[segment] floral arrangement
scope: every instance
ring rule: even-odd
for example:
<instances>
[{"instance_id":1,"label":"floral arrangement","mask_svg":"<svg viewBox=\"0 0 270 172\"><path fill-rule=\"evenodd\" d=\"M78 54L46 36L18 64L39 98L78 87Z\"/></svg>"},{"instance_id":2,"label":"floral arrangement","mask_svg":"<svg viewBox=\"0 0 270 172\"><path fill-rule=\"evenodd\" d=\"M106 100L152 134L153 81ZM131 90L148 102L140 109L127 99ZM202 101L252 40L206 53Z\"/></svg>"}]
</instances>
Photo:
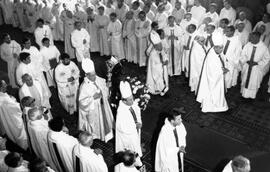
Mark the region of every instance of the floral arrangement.
<instances>
[{"instance_id":1,"label":"floral arrangement","mask_svg":"<svg viewBox=\"0 0 270 172\"><path fill-rule=\"evenodd\" d=\"M123 79L124 80L128 82L129 82L132 90L135 102L137 102L139 107L140 107L143 112L146 108L151 98L150 96L148 87L137 78L139 77L132 77L128 76Z\"/></svg>"}]
</instances>

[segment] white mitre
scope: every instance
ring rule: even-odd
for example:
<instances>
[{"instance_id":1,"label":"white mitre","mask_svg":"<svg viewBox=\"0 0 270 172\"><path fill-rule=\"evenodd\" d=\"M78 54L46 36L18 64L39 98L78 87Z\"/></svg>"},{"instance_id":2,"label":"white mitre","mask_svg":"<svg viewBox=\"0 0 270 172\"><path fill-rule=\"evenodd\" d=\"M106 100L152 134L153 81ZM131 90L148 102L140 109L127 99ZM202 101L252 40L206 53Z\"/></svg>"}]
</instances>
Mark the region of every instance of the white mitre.
<instances>
[{"instance_id":1,"label":"white mitre","mask_svg":"<svg viewBox=\"0 0 270 172\"><path fill-rule=\"evenodd\" d=\"M120 90L122 97L123 99L124 97L124 99L129 97L132 96L131 86L130 85L128 81L121 81L120 84Z\"/></svg>"},{"instance_id":2,"label":"white mitre","mask_svg":"<svg viewBox=\"0 0 270 172\"><path fill-rule=\"evenodd\" d=\"M88 58L84 58L83 60L82 58L82 68L85 73L90 73L95 72L95 69L94 64L92 60Z\"/></svg>"},{"instance_id":3,"label":"white mitre","mask_svg":"<svg viewBox=\"0 0 270 172\"><path fill-rule=\"evenodd\" d=\"M214 46L222 46L223 44L223 36L220 32L216 32L216 31L212 34L212 38Z\"/></svg>"}]
</instances>

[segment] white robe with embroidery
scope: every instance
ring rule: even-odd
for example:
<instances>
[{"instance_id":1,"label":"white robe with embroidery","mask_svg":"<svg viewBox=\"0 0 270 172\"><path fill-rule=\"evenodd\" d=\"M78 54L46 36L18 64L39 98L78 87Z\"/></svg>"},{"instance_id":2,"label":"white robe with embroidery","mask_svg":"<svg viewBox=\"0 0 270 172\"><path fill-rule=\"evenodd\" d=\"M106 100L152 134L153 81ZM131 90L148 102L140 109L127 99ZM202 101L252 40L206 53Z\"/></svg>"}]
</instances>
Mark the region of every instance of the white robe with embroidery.
<instances>
[{"instance_id":1,"label":"white robe with embroidery","mask_svg":"<svg viewBox=\"0 0 270 172\"><path fill-rule=\"evenodd\" d=\"M228 110L228 106L225 97L225 86L224 81L225 83L222 67L223 67L220 59L216 53L213 48L211 48L206 57L205 61L203 65L199 83L198 90L197 98L196 100L201 103L202 112L219 112L226 111Z\"/></svg>"},{"instance_id":2,"label":"white robe with embroidery","mask_svg":"<svg viewBox=\"0 0 270 172\"><path fill-rule=\"evenodd\" d=\"M19 58L19 55L21 51L21 47L16 41L12 40L11 43L7 44L8 43L3 43L0 48L1 56L2 59L7 62L8 66L8 70L9 84L13 87L11 88L15 88L17 87L15 75L16 68L18 64L18 59L16 58L14 58L13 54L16 54Z\"/></svg>"},{"instance_id":3,"label":"white robe with embroidery","mask_svg":"<svg viewBox=\"0 0 270 172\"><path fill-rule=\"evenodd\" d=\"M158 172L168 172L166 171L174 172L178 172L179 170L178 153L181 146L187 147L186 146L186 135L187 133L184 125L182 124L179 125L175 127L169 122L167 118L166 117L165 122L165 123L160 131L156 147L155 160L155 171ZM177 147L176 143L176 139L173 131L176 127L178 138L179 147Z\"/></svg>"},{"instance_id":4,"label":"white robe with embroidery","mask_svg":"<svg viewBox=\"0 0 270 172\"><path fill-rule=\"evenodd\" d=\"M80 31L76 29L71 33L71 41L72 45L75 49L75 54L78 62L80 62L85 58L90 58L90 36L86 29L82 28L81 29ZM83 43L85 39L86 43Z\"/></svg>"},{"instance_id":5,"label":"white robe with embroidery","mask_svg":"<svg viewBox=\"0 0 270 172\"><path fill-rule=\"evenodd\" d=\"M26 136L25 126L22 119L22 113L20 105L16 100L15 98L10 96L6 93L4 93L0 92L0 134L2 135L6 134L10 140L19 145L22 149L26 150L28 147L27 134Z\"/></svg>"}]
</instances>

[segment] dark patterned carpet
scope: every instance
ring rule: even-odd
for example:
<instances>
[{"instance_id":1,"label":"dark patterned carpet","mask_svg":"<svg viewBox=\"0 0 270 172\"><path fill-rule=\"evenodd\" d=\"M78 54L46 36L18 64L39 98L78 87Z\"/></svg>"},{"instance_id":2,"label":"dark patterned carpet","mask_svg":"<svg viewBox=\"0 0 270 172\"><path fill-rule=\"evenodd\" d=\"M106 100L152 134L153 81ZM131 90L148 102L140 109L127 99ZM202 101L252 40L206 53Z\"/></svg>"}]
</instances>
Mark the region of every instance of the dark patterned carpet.
<instances>
[{"instance_id":1,"label":"dark patterned carpet","mask_svg":"<svg viewBox=\"0 0 270 172\"><path fill-rule=\"evenodd\" d=\"M270 105L268 101L270 95L266 93L269 74L265 79L255 101L242 99L239 91L239 87L233 88L229 90L226 97L230 108L230 110L224 113L213 113L205 114L200 111L200 106L195 100L194 93L191 93L189 89L187 80L183 76L170 78L170 89L167 95L163 97L153 95L147 108L142 114L143 125L142 134L142 142L144 145L145 151L142 159L148 171L152 171L154 153L156 140L160 129L163 123L164 119L162 112L165 112L174 107L184 107L187 113L183 118L185 124L194 125L207 129L208 132L212 132L225 137L230 140L234 140L240 144L238 145L247 145L253 150L258 150L270 153ZM56 90L52 90L53 96L51 100L53 116L60 116L64 117L66 124L73 135L77 136L77 115L70 116L62 109L57 96ZM114 161L114 140L106 143L96 140L94 143L94 147L102 148L105 160L112 172ZM185 172L198 172L211 171L211 169L205 170L204 168L206 165L194 160L187 154L185 161ZM132 76L138 76L141 80L145 80L145 68L140 68L133 64L125 63L125 70ZM96 66L97 74L104 77L106 73L105 63L106 57L100 57L96 54L92 55ZM22 40L22 32L16 29L12 29L8 25L0 28L0 33L7 31L11 33L11 37L19 42ZM60 42L55 43L60 50L63 51L63 44ZM1 71L6 71L6 65L1 61ZM0 78L6 78L6 73L0 72ZM201 133L187 133L195 135Z\"/></svg>"}]
</instances>

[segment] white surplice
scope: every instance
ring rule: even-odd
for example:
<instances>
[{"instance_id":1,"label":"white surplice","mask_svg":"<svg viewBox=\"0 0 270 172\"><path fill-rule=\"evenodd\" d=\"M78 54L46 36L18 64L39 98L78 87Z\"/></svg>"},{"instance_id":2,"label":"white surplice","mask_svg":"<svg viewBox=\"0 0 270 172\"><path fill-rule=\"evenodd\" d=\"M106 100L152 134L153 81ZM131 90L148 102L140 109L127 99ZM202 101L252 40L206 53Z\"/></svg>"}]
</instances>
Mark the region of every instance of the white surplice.
<instances>
[{"instance_id":1,"label":"white surplice","mask_svg":"<svg viewBox=\"0 0 270 172\"><path fill-rule=\"evenodd\" d=\"M235 36L239 36L238 37L241 43L242 47L243 48L248 42L249 37L249 33L245 30L244 30L241 32L240 33L237 29L235 32Z\"/></svg>"},{"instance_id":2,"label":"white surplice","mask_svg":"<svg viewBox=\"0 0 270 172\"><path fill-rule=\"evenodd\" d=\"M28 121L28 130L31 143L31 145L36 155L46 162L49 166L55 170L57 170L55 163L53 161L49 150L48 143L47 135L49 130L48 123L48 121L42 118L43 119L32 121Z\"/></svg>"},{"instance_id":3,"label":"white surplice","mask_svg":"<svg viewBox=\"0 0 270 172\"><path fill-rule=\"evenodd\" d=\"M219 21L219 16L217 12L211 13L210 11L206 13L204 17L205 18L210 17L212 21L215 25L216 27L218 25Z\"/></svg>"},{"instance_id":4,"label":"white surplice","mask_svg":"<svg viewBox=\"0 0 270 172\"><path fill-rule=\"evenodd\" d=\"M78 68L74 62L70 61L70 64L68 65L64 65L63 63L59 63L57 67L55 69L55 79L57 84L58 94L60 101L65 110L71 114L73 114L76 110L77 112L77 94L79 86L79 77L80 73ZM69 77L73 77L75 80L71 82L68 82L68 78L71 78Z\"/></svg>"},{"instance_id":5,"label":"white surplice","mask_svg":"<svg viewBox=\"0 0 270 172\"><path fill-rule=\"evenodd\" d=\"M17 86L15 76L15 71L18 64L18 58L13 58L15 53L19 58L19 55L21 51L21 47L16 41L12 40L9 44L5 43L2 44L0 48L1 56L2 59L7 62L8 66L8 70L9 84L13 87L11 88L16 88Z\"/></svg>"},{"instance_id":6,"label":"white surplice","mask_svg":"<svg viewBox=\"0 0 270 172\"><path fill-rule=\"evenodd\" d=\"M117 18L122 22L125 20L126 13L130 10L129 9L128 5L126 5L125 2L121 8L120 9L117 5L115 8L115 13L117 14Z\"/></svg>"},{"instance_id":7,"label":"white surplice","mask_svg":"<svg viewBox=\"0 0 270 172\"><path fill-rule=\"evenodd\" d=\"M240 60L243 65L242 71L241 72L242 76L241 91L243 97L248 98L255 98L258 90L259 90L262 81L265 74L265 68L269 62L270 61L270 57L268 48L261 41L255 45L249 42L244 47L241 54L241 58ZM246 89L246 84L248 77L249 66L247 62L251 60L252 50L253 52L253 47L256 47L256 49L254 57L254 61L258 63L258 65L254 65L251 69L250 75L249 82Z\"/></svg>"},{"instance_id":8,"label":"white surplice","mask_svg":"<svg viewBox=\"0 0 270 172\"><path fill-rule=\"evenodd\" d=\"M123 35L124 46L125 56L128 62L132 62L137 63L136 55L136 45L135 28L135 20L133 19L129 19L131 20L125 20L123 24Z\"/></svg>"},{"instance_id":9,"label":"white surplice","mask_svg":"<svg viewBox=\"0 0 270 172\"><path fill-rule=\"evenodd\" d=\"M55 87L54 76L54 69L55 67L50 65L50 60L55 60L58 64L59 60L60 53L56 46L52 45L51 45L48 47L43 46L40 51L41 54L43 58L43 63L42 63L45 73L46 71L46 77L49 88L51 86ZM54 65L53 63L52 65Z\"/></svg>"},{"instance_id":10,"label":"white surplice","mask_svg":"<svg viewBox=\"0 0 270 172\"><path fill-rule=\"evenodd\" d=\"M53 37L51 29L49 25L43 25L43 27L42 28L38 27L35 29L34 33L35 41L39 46L40 49L43 45L42 44L42 39L46 37L47 38L50 40L50 45L53 45L54 44L53 39Z\"/></svg>"},{"instance_id":11,"label":"white surplice","mask_svg":"<svg viewBox=\"0 0 270 172\"><path fill-rule=\"evenodd\" d=\"M95 12L92 17L94 18L92 19L88 19L88 21L86 25L86 29L89 33L91 39L90 40L90 51L93 52L98 52L100 50L98 36L98 27L96 19L97 14L96 16Z\"/></svg>"},{"instance_id":12,"label":"white surplice","mask_svg":"<svg viewBox=\"0 0 270 172\"><path fill-rule=\"evenodd\" d=\"M191 13L193 18L198 21L198 25L200 25L202 22L206 13L206 9L202 6L201 5L197 6L193 6L191 9Z\"/></svg>"},{"instance_id":13,"label":"white surplice","mask_svg":"<svg viewBox=\"0 0 270 172\"><path fill-rule=\"evenodd\" d=\"M72 151L74 147L74 146L78 144L78 140L72 136L71 136L67 134L62 131L58 132L55 132L51 130L49 130L48 135L48 144L49 148L53 161L55 164L58 172L74 172L73 167L73 162ZM55 143L61 160L63 164L63 168L65 169L62 169L59 163L60 160L58 158L54 148L53 143Z\"/></svg>"},{"instance_id":14,"label":"white surplice","mask_svg":"<svg viewBox=\"0 0 270 172\"><path fill-rule=\"evenodd\" d=\"M213 48L211 48L208 53L206 57L203 65L199 83L198 90L197 98L196 100L201 103L202 112L219 112L226 111L228 110L228 106L225 97L225 81L223 72L222 67L223 69L222 63L220 59L216 53Z\"/></svg>"},{"instance_id":15,"label":"white surplice","mask_svg":"<svg viewBox=\"0 0 270 172\"><path fill-rule=\"evenodd\" d=\"M85 76L84 81L80 87L78 102L79 100L79 121L78 130L84 130L88 131L93 134L95 139L99 139L106 142L113 138L113 132L112 130L114 126L114 121L113 116L108 100L108 94L109 94L105 79L96 76L96 81L94 82L91 81ZM98 99L94 99L93 95L97 93L101 93L102 97Z\"/></svg>"},{"instance_id":16,"label":"white surplice","mask_svg":"<svg viewBox=\"0 0 270 172\"><path fill-rule=\"evenodd\" d=\"M82 30L75 29L71 34L71 41L72 45L75 49L75 54L78 62L80 62L85 58L90 58L90 36L86 29L82 28L80 29ZM86 41L84 44L84 40Z\"/></svg>"},{"instance_id":17,"label":"white surplice","mask_svg":"<svg viewBox=\"0 0 270 172\"><path fill-rule=\"evenodd\" d=\"M140 139L140 133L141 132L136 129L136 125L133 117L130 111L130 106L128 106L121 101L120 100L119 105L117 110L116 123L116 138L115 150L116 152L123 151L127 149L134 151L139 154L140 158L142 155L142 153ZM142 124L141 117L141 112L139 106L134 102L132 106L132 107L134 111L138 122Z\"/></svg>"},{"instance_id":18,"label":"white surplice","mask_svg":"<svg viewBox=\"0 0 270 172\"><path fill-rule=\"evenodd\" d=\"M17 144L18 145L25 150L28 148L28 144L27 137L25 129L25 126L22 119L22 113L20 105L21 104L17 102L15 98L5 93L0 92L0 134L2 135L6 134L10 140Z\"/></svg>"},{"instance_id":19,"label":"white surplice","mask_svg":"<svg viewBox=\"0 0 270 172\"><path fill-rule=\"evenodd\" d=\"M226 9L225 7L221 9L219 17L220 17L220 20L226 18L229 20L229 25L233 25L235 21L236 17L236 11L231 7L228 9Z\"/></svg>"},{"instance_id":20,"label":"white surplice","mask_svg":"<svg viewBox=\"0 0 270 172\"><path fill-rule=\"evenodd\" d=\"M156 147L155 160L155 171L158 172L168 172L166 171L174 172L178 172L179 170L178 154L181 146L187 147L186 146L186 135L187 133L184 125L182 124L179 125L175 127L169 122L167 118L166 117L165 122L165 123L160 131ZM178 143L179 145L177 147L176 140L174 133L174 129L176 129L178 138Z\"/></svg>"},{"instance_id":21,"label":"white surplice","mask_svg":"<svg viewBox=\"0 0 270 172\"><path fill-rule=\"evenodd\" d=\"M73 152L73 156L74 172L76 169L76 158L77 156L80 160L80 171L76 171L79 172L108 172L108 168L101 154L97 155L94 151L94 150L89 147L84 146L80 144L78 144L74 147Z\"/></svg>"}]
</instances>

